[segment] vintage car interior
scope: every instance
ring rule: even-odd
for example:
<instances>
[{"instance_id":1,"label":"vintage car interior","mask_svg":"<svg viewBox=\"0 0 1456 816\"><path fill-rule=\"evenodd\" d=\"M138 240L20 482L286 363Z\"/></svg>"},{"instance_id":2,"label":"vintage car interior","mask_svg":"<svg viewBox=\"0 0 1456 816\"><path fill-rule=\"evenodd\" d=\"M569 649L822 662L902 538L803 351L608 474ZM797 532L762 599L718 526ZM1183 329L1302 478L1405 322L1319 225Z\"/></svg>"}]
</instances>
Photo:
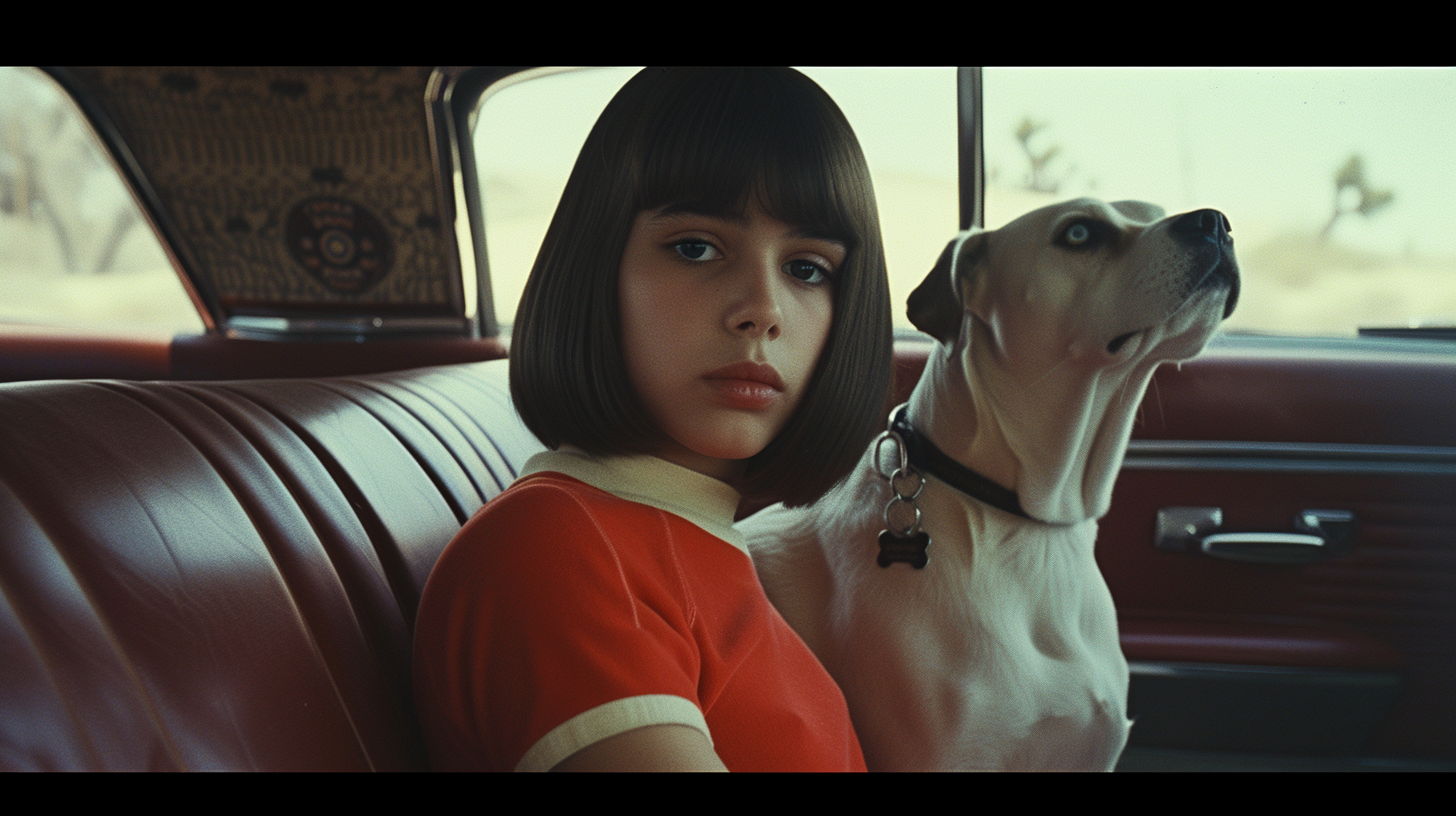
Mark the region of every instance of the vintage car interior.
<instances>
[{"instance_id":1,"label":"vintage car interior","mask_svg":"<svg viewBox=\"0 0 1456 816\"><path fill-rule=\"evenodd\" d=\"M625 75L515 68L84 68L33 70L22 82L49 84L79 122L31 132L0 117L0 255L0 661L0 770L428 770L410 693L410 638L421 587L441 550L468 517L507 485L540 444L515 417L506 383L510 315L540 230L507 248L521 211L549 214L555 198L530 164L564 128L517 107L516 96L574 76L597 87L595 108L545 102L577 118L575 143ZM1198 360L1160 370L1150 390L1097 545L1132 668L1132 739L1120 770L1456 770L1456 345L1447 327L1367 326L1359 334L1231 328ZM1017 105L1058 77L951 68L921 74L875 72L885 96L841 101L871 160L888 239L921 253L890 265L913 286L957 228L1003 221L1037 201L1082 194L1044 127ZM85 213L102 188L79 183L68 205L37 191L21 143L57 143L67 126L94 129L101 160L138 215L117 217L115 234L148 241L184 313L180 323L124 328L25 311L12 299L33 259L18 241L46 222L76 274L49 277L106 284L106 247L83 260L79 234L111 235ZM934 149L881 147L881 126L857 118L878 99L926 96L935 106ZM1356 161L1336 174L1328 233L1379 219L1378 165ZM897 388L908 394L933 346L905 326L897 335ZM937 154L945 181L876 168L895 153ZM0 115L8 116L27 99L9 74L0 87ZM1257 297L1259 253L1241 254L1250 296ZM935 214L891 210L904 191ZM1027 178L1011 183L1013 159L1030 164ZM576 149L564 135L560 161L568 167ZM1291 294L1272 288L1268 315ZM1419 198L1398 186L1397 204Z\"/></svg>"}]
</instances>

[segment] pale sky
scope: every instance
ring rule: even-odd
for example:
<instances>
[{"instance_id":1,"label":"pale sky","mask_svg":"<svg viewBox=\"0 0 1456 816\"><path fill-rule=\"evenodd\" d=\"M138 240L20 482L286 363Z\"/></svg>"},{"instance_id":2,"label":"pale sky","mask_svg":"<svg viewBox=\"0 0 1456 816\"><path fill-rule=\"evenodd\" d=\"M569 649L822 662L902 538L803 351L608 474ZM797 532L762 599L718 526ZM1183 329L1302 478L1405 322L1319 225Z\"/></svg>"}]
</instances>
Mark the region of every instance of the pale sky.
<instances>
[{"instance_id":1,"label":"pale sky","mask_svg":"<svg viewBox=\"0 0 1456 816\"><path fill-rule=\"evenodd\" d=\"M1240 252L1252 258L1248 305L1235 320L1254 328L1352 332L1355 326L1456 319L1456 248L1448 222L1456 200L1456 69L988 69L983 73L989 227L1040 204L1085 195L1111 200L1130 198L1159 203L1169 214L1210 206L1228 214ZM835 98L856 130L872 170L885 234L893 294L898 303L919 280L956 228L955 69L810 69L803 69ZM493 264L505 321L580 144L604 104L634 69L600 69L558 82L581 86L581 94L536 101L509 88L485 106L476 142L488 176L511 179L520 200L486 196ZM1335 172L1356 152L1363 158L1368 185L1394 193L1392 203L1369 219L1351 214L1338 221L1331 245L1399 260L1382 268L1394 289L1374 276L1309 276L1300 271L1296 235L1312 241L1332 215ZM1025 117L1047 124L1032 140L1032 149L1059 148L1048 169L1062 183L1055 194L1039 198L1022 190L1030 164L1013 133ZM1278 262L1256 250L1282 241L1287 258ZM1318 269L1335 268L1352 256L1318 259ZM525 227L525 209L534 209L540 227ZM495 253L509 242L518 245L498 264ZM519 223L496 220L508 206Z\"/></svg>"}]
</instances>

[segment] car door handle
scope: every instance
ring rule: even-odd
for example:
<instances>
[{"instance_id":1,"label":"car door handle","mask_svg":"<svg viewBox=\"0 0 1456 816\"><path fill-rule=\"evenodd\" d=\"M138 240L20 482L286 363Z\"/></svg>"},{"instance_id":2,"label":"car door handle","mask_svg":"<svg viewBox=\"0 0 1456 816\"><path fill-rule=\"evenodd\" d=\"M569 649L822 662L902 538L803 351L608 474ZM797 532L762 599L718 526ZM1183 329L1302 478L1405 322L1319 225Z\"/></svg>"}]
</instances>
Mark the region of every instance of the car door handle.
<instances>
[{"instance_id":1,"label":"car door handle","mask_svg":"<svg viewBox=\"0 0 1456 816\"><path fill-rule=\"evenodd\" d=\"M1266 564L1290 564L1307 563L1350 548L1354 540L1355 524L1353 513L1341 510L1305 510L1296 515L1293 532L1215 532L1223 523L1221 508L1199 507L1170 507L1159 510L1155 545L1160 549L1183 552L1196 551L1216 558Z\"/></svg>"},{"instance_id":2,"label":"car door handle","mask_svg":"<svg viewBox=\"0 0 1456 816\"><path fill-rule=\"evenodd\" d=\"M1299 563L1323 557L1326 540L1318 535L1287 533L1225 533L1210 535L1200 540L1199 547L1201 552L1212 557L1243 561L1267 563Z\"/></svg>"}]
</instances>

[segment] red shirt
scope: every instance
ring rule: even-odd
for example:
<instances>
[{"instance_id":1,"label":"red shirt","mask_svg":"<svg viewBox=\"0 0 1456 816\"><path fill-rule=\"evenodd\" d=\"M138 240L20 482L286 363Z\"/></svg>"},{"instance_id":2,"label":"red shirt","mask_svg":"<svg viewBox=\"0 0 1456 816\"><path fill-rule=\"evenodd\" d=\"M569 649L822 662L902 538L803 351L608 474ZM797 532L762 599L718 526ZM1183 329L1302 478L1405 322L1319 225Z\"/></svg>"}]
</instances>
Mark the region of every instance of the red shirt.
<instances>
[{"instance_id":1,"label":"red shirt","mask_svg":"<svg viewBox=\"0 0 1456 816\"><path fill-rule=\"evenodd\" d=\"M862 771L865 767L842 694L822 666L769 603L731 521L738 495L721 482L649 456L600 460L560 450L533 457L519 480L471 519L445 551L427 582L416 627L415 694L436 769L546 770L585 746L640 726L673 723L693 726L707 734L723 764L733 771Z\"/></svg>"}]
</instances>

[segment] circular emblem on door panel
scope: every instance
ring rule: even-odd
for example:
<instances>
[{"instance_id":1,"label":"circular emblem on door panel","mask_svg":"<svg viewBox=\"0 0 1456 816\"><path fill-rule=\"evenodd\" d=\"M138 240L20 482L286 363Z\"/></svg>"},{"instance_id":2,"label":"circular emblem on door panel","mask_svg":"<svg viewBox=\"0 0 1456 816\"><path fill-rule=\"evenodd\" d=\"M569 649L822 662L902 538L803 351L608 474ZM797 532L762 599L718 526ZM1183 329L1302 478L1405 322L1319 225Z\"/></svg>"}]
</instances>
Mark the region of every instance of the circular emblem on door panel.
<instances>
[{"instance_id":1,"label":"circular emblem on door panel","mask_svg":"<svg viewBox=\"0 0 1456 816\"><path fill-rule=\"evenodd\" d=\"M312 276L330 291L342 294L356 294L368 290L388 272L392 258L389 237L380 220L360 204L339 197L315 197L301 202L290 211L286 220L285 237L290 255Z\"/></svg>"}]
</instances>

